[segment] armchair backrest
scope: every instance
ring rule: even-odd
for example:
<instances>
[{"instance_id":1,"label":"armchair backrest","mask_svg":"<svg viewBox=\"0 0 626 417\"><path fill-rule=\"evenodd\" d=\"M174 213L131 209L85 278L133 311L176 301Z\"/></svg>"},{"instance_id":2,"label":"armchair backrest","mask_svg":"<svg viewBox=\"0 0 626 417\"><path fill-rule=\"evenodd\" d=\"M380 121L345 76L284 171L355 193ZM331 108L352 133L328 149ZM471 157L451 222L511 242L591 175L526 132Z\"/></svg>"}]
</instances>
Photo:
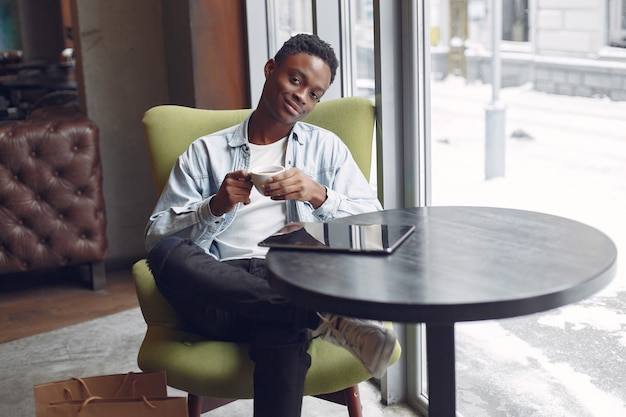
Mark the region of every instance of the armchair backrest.
<instances>
[{"instance_id":1,"label":"armchair backrest","mask_svg":"<svg viewBox=\"0 0 626 417\"><path fill-rule=\"evenodd\" d=\"M171 105L161 105L149 109L145 114L142 121L148 145L149 154L152 164L153 174L157 192L161 192L169 176L171 169L179 155L185 151L192 141L202 136L234 125L242 121L251 111L250 109L232 110L210 110ZM375 113L374 106L369 100L361 97L346 97L320 103L304 120L333 132L339 136L349 148L355 160L368 180L371 166Z\"/></svg>"}]
</instances>

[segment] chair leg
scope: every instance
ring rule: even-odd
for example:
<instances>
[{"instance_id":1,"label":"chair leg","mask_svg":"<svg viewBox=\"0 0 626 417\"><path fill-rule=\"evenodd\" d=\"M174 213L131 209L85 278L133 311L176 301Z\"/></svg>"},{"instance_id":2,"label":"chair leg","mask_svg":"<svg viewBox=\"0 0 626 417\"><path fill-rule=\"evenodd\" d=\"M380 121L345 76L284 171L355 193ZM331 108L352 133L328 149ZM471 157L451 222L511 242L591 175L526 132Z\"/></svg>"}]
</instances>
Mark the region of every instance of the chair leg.
<instances>
[{"instance_id":1,"label":"chair leg","mask_svg":"<svg viewBox=\"0 0 626 417\"><path fill-rule=\"evenodd\" d=\"M346 406L348 410L349 417L363 417L362 408L358 385L353 386L336 392L325 394L315 395L315 397L338 404Z\"/></svg>"},{"instance_id":2,"label":"chair leg","mask_svg":"<svg viewBox=\"0 0 626 417\"><path fill-rule=\"evenodd\" d=\"M358 385L355 385L351 387L344 390L346 405L348 409L348 413L349 417L363 417L362 407L360 397Z\"/></svg>"}]
</instances>

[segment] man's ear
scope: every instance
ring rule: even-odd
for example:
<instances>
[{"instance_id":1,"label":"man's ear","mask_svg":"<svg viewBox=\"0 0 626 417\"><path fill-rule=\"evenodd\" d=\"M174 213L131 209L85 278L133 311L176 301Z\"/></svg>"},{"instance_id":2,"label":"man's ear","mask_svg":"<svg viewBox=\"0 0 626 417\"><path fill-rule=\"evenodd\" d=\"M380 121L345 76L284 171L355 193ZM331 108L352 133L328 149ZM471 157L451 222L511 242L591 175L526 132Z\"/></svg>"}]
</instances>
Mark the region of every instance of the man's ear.
<instances>
[{"instance_id":1,"label":"man's ear","mask_svg":"<svg viewBox=\"0 0 626 417\"><path fill-rule=\"evenodd\" d=\"M271 72L275 69L277 65L275 60L272 58L271 57L266 63L264 67L264 72L265 78L267 78Z\"/></svg>"}]
</instances>

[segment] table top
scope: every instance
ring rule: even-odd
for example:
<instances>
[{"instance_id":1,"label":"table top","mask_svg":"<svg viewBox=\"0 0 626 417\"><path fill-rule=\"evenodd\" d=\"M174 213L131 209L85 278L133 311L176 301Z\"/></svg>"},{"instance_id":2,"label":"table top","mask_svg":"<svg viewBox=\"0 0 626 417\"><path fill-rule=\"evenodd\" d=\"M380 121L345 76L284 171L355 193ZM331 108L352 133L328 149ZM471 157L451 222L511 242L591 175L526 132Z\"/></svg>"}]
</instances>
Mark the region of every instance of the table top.
<instances>
[{"instance_id":1,"label":"table top","mask_svg":"<svg viewBox=\"0 0 626 417\"><path fill-rule=\"evenodd\" d=\"M351 223L413 224L416 231L391 255L272 249L267 256L268 267L272 273L271 285L293 302L311 309L358 317L403 322L449 323L510 317L540 312L584 299L607 285L615 274L617 250L613 242L599 230L576 221L552 215L521 210L483 207L421 207L362 214L336 220Z\"/></svg>"}]
</instances>

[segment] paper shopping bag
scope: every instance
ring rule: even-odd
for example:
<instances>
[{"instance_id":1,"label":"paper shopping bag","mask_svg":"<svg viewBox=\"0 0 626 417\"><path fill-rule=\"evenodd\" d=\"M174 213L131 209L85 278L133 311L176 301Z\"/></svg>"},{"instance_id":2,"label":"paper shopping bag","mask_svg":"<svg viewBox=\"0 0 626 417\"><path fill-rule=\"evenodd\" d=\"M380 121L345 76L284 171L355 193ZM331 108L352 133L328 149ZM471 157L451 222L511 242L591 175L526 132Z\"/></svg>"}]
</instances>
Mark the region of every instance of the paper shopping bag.
<instances>
[{"instance_id":1,"label":"paper shopping bag","mask_svg":"<svg viewBox=\"0 0 626 417\"><path fill-rule=\"evenodd\" d=\"M135 373L130 373L88 377L84 378L72 378L67 380L38 384L34 386L36 417L44 417L46 408L49 403L70 400L82 400L92 397L111 398L154 397L167 397L167 392L165 372Z\"/></svg>"},{"instance_id":2,"label":"paper shopping bag","mask_svg":"<svg viewBox=\"0 0 626 417\"><path fill-rule=\"evenodd\" d=\"M95 396L85 400L78 400L58 402L47 404L45 417L188 417L187 405L185 397L133 398L124 398L100 399Z\"/></svg>"}]
</instances>

